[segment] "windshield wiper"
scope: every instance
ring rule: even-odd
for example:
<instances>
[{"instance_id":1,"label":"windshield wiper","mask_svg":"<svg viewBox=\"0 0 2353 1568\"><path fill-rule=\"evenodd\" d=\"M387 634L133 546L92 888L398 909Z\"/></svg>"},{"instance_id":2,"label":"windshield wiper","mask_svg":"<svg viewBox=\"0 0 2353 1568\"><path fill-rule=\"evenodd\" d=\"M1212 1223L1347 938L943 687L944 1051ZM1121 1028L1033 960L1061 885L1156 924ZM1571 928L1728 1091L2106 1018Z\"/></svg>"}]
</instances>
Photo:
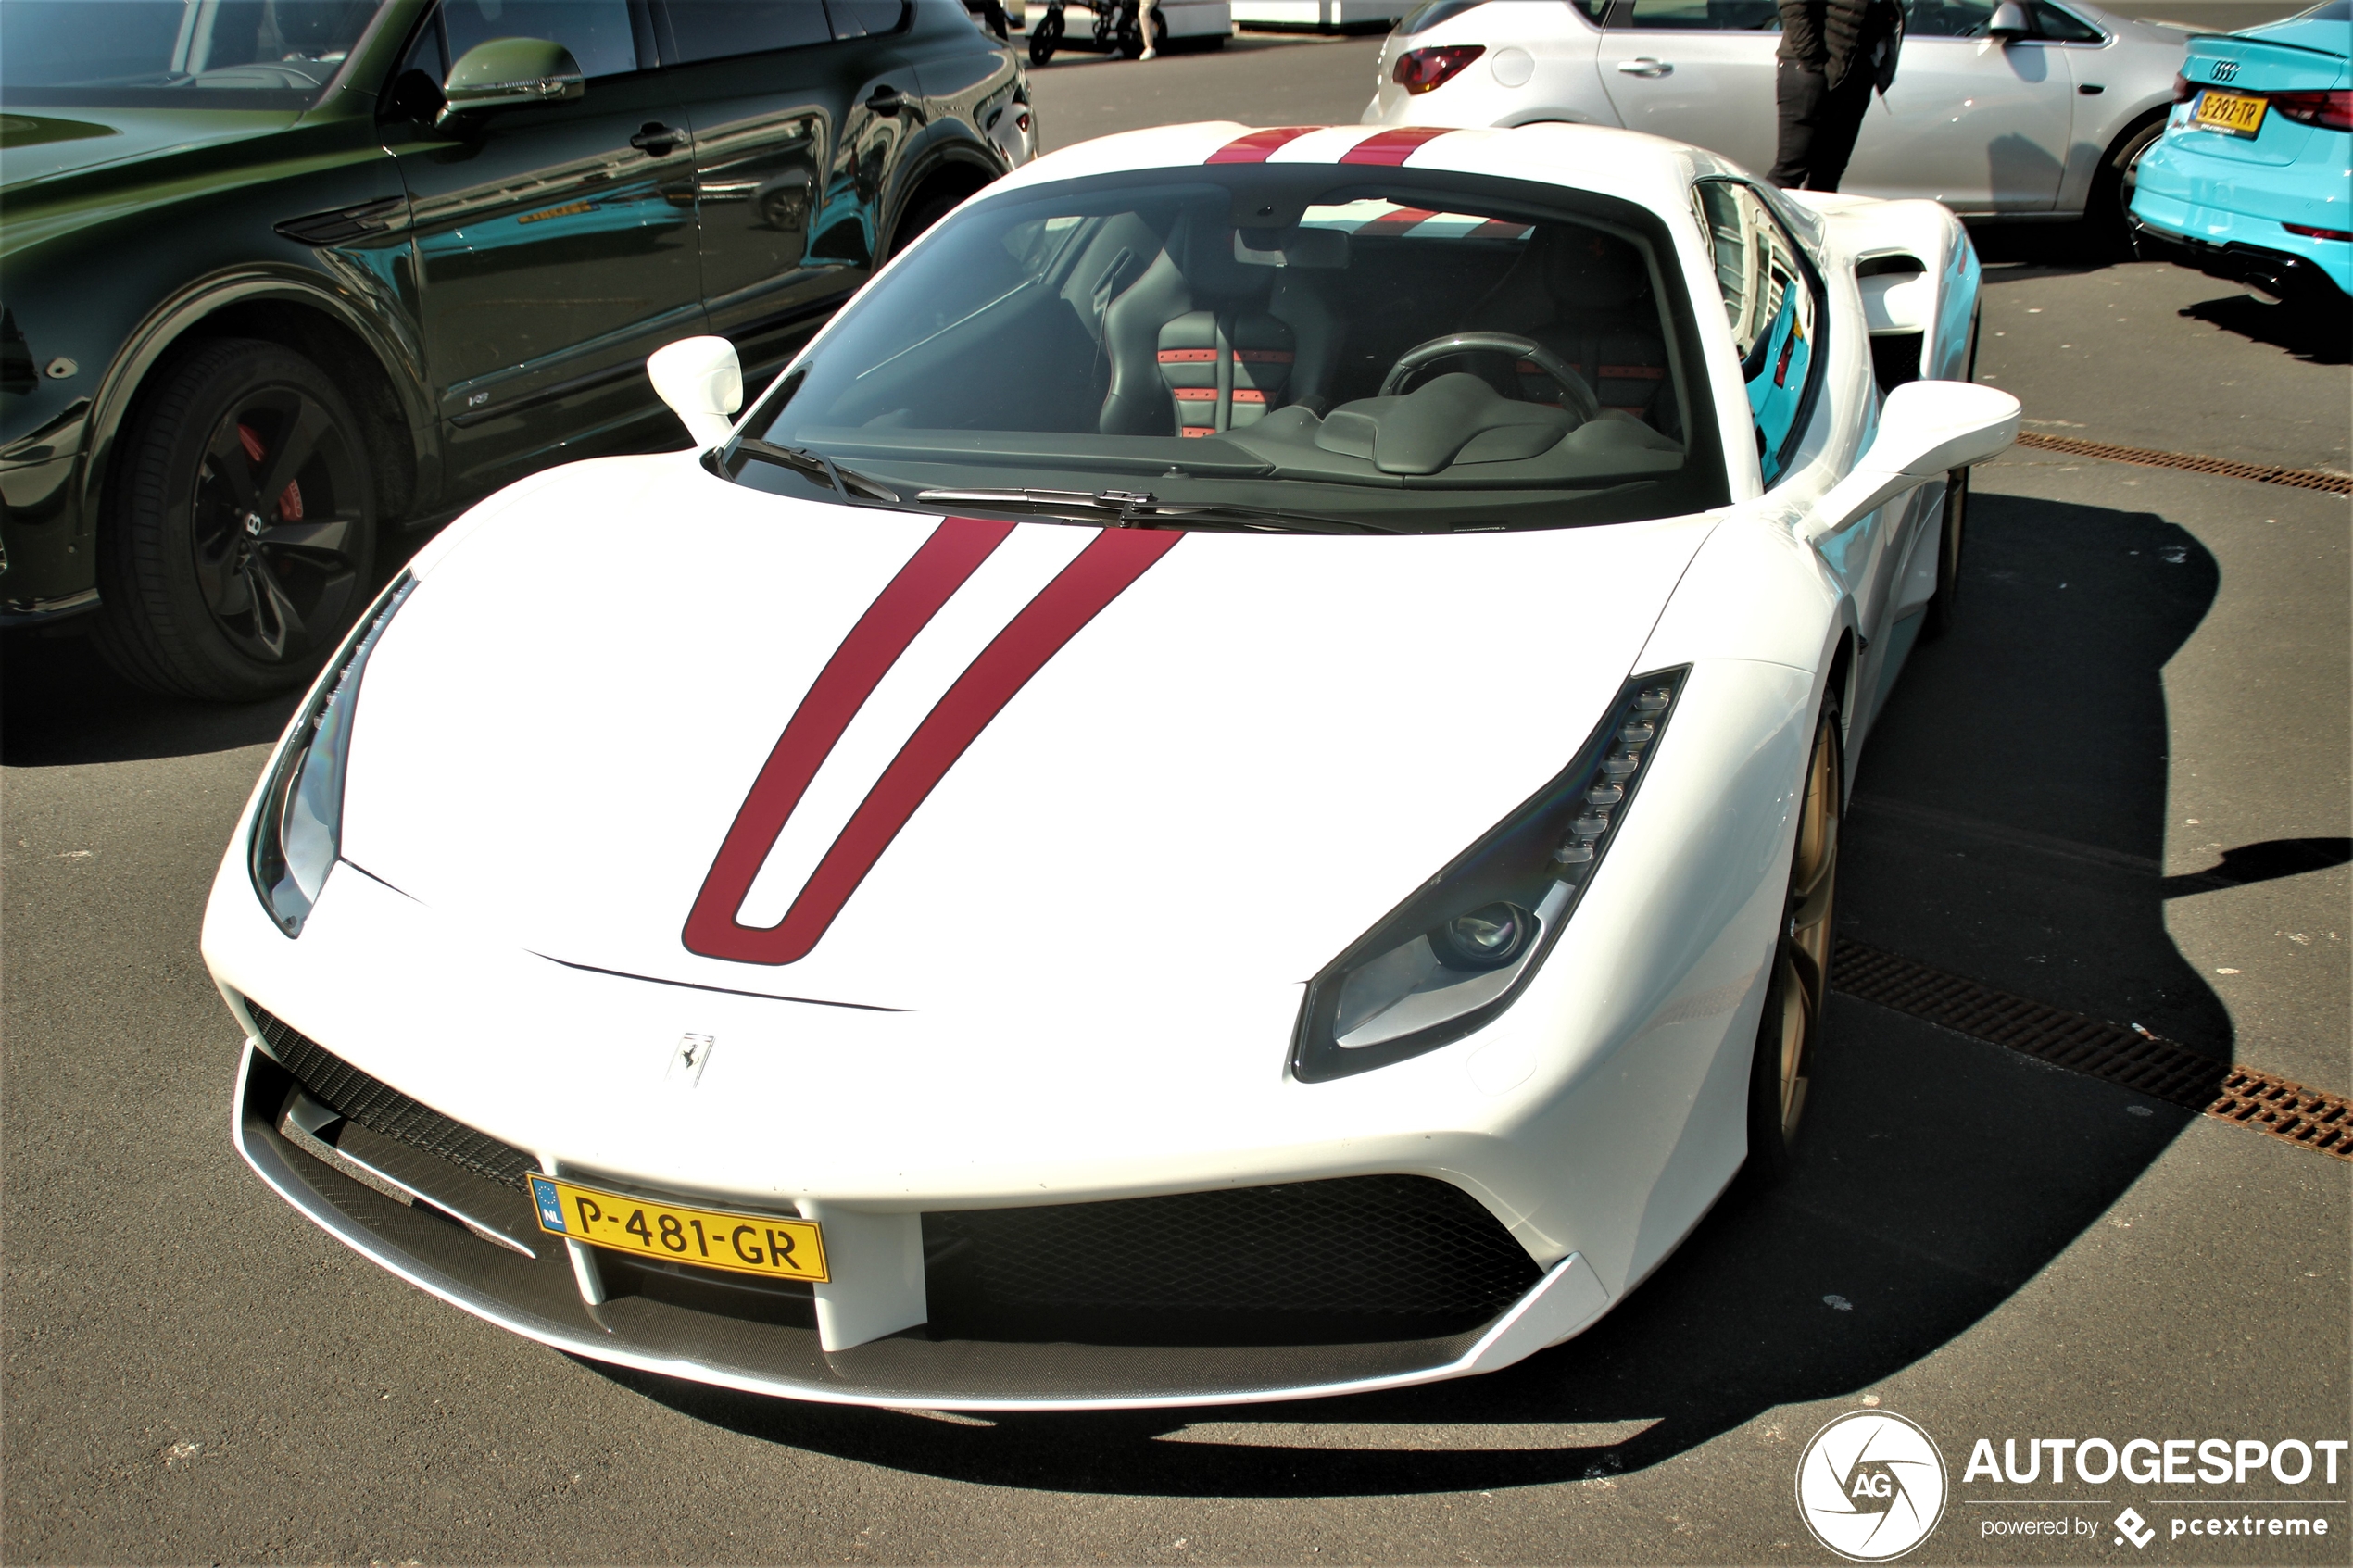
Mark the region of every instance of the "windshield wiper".
<instances>
[{"instance_id":1,"label":"windshield wiper","mask_svg":"<svg viewBox=\"0 0 2353 1568\"><path fill-rule=\"evenodd\" d=\"M1106 521L1114 527L1139 527L1164 523L1225 524L1274 531L1332 533L1393 533L1366 522L1310 513L1227 503L1164 502L1149 492L1113 490L1088 492L1037 488L927 489L916 493L917 503L961 504L995 508L1021 508L1074 517L1085 521Z\"/></svg>"},{"instance_id":2,"label":"windshield wiper","mask_svg":"<svg viewBox=\"0 0 2353 1568\"><path fill-rule=\"evenodd\" d=\"M784 466L826 483L847 498L859 497L898 505L901 499L898 493L866 476L838 465L825 456L812 450L781 445L745 436L736 442L736 449L752 457Z\"/></svg>"}]
</instances>

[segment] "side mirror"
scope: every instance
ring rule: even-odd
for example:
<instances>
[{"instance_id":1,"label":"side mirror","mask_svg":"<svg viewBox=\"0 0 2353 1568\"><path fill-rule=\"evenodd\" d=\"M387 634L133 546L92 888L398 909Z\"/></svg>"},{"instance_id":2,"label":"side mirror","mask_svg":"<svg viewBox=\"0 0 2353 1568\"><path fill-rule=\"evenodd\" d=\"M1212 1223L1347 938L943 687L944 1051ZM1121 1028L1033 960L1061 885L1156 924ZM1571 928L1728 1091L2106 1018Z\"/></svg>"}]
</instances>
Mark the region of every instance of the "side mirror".
<instances>
[{"instance_id":1,"label":"side mirror","mask_svg":"<svg viewBox=\"0 0 2353 1568\"><path fill-rule=\"evenodd\" d=\"M1993 12L1987 26L1988 36L1997 42L2007 44L2018 38L2030 35L2032 30L2025 9L2017 0L2001 0Z\"/></svg>"},{"instance_id":2,"label":"side mirror","mask_svg":"<svg viewBox=\"0 0 2353 1568\"><path fill-rule=\"evenodd\" d=\"M574 56L564 46L550 40L528 38L492 39L469 50L453 65L443 85L444 103L435 119L437 128L464 114L579 99L585 92L585 77Z\"/></svg>"},{"instance_id":3,"label":"side mirror","mask_svg":"<svg viewBox=\"0 0 2353 1568\"><path fill-rule=\"evenodd\" d=\"M742 403L742 382L738 357L733 345L722 336L698 336L677 341L655 352L646 362L649 379L663 402L679 417L699 449L726 441L733 430L732 417Z\"/></svg>"},{"instance_id":4,"label":"side mirror","mask_svg":"<svg viewBox=\"0 0 2353 1568\"><path fill-rule=\"evenodd\" d=\"M1877 435L1853 471L1822 497L1805 533L1809 542L1820 540L1856 523L1897 496L1954 470L1994 458L2015 443L2021 408L2017 398L1994 388L1964 382L1925 380L1904 383L1889 394L1882 407Z\"/></svg>"}]
</instances>

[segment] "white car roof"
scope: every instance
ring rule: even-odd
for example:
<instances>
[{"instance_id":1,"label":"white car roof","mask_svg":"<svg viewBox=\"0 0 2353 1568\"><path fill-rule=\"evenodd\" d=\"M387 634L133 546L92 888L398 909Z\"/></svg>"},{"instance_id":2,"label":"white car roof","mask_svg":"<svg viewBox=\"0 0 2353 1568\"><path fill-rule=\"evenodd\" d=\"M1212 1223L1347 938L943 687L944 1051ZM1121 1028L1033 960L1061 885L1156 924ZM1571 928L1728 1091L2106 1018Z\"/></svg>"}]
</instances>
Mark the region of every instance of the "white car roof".
<instances>
[{"instance_id":1,"label":"white car roof","mask_svg":"<svg viewBox=\"0 0 2353 1568\"><path fill-rule=\"evenodd\" d=\"M1303 163L1450 170L1524 180L1630 200L1665 214L1688 213L1690 182L1699 175L1743 172L1711 153L1679 142L1612 128L1561 123L1469 129L1365 126L1252 128L1231 120L1159 127L1103 137L1042 157L991 186L988 194L1130 169L1156 169L1228 162Z\"/></svg>"}]
</instances>

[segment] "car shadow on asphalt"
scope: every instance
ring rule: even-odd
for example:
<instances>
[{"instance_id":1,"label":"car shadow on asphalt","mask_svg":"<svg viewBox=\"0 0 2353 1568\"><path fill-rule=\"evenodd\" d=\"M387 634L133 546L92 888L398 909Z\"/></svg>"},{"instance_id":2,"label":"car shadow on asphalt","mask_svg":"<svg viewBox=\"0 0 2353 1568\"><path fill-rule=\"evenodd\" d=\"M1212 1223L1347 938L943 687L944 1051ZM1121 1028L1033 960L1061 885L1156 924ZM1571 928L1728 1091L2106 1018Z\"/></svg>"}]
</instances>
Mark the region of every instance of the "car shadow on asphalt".
<instances>
[{"instance_id":1,"label":"car shadow on asphalt","mask_svg":"<svg viewBox=\"0 0 2353 1568\"><path fill-rule=\"evenodd\" d=\"M2287 302L2272 303L2242 291L2195 303L2178 312L2183 317L2197 320L2256 342L2284 349L2299 360L2319 365L2343 365L2353 361L2353 319L2344 310Z\"/></svg>"},{"instance_id":2,"label":"car shadow on asphalt","mask_svg":"<svg viewBox=\"0 0 2353 1568\"><path fill-rule=\"evenodd\" d=\"M283 731L300 695L296 692L255 704L208 704L147 692L128 683L107 665L89 638L10 633L0 646L0 767L37 767L121 762L220 752L274 741Z\"/></svg>"},{"instance_id":3,"label":"car shadow on asphalt","mask_svg":"<svg viewBox=\"0 0 2353 1568\"><path fill-rule=\"evenodd\" d=\"M1385 1394L1225 1409L945 1418L768 1399L609 1367L601 1374L691 1417L783 1446L975 1484L1076 1492L1250 1498L1414 1494L1581 1482L1601 1487L1737 1429L1794 1460L1808 1433L1782 1425L1780 1406L1862 1396L1993 1314L2110 1209L2192 1117L2190 1112L1846 997L1834 997L1797 1164L1777 1188L1737 1184L1658 1271L1590 1333L1499 1374ZM2233 1044L2228 1015L2165 933L2163 901L2199 889L2162 875L2168 777L2163 666L2206 615L2220 584L2216 561L2188 533L2157 516L1979 491L1974 497L1957 630L1917 650L1865 753L1843 867L1841 934L2015 992L2108 1020L2149 1021L2224 1062ZM2337 862L2331 841L2223 857L2249 877ZM1871 821L1874 800L1915 808L1892 827Z\"/></svg>"}]
</instances>

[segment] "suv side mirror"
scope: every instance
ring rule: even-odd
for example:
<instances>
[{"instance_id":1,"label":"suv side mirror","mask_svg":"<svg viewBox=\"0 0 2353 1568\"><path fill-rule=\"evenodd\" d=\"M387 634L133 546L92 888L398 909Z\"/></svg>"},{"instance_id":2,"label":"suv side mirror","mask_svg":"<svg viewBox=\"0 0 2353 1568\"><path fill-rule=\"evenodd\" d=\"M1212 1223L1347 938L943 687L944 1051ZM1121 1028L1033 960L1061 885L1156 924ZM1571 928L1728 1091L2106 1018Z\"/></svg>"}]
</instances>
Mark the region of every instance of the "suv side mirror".
<instances>
[{"instance_id":1,"label":"suv side mirror","mask_svg":"<svg viewBox=\"0 0 2353 1568\"><path fill-rule=\"evenodd\" d=\"M439 128L459 115L578 99L585 92L585 75L569 49L550 40L528 38L492 39L469 50L453 65L442 87L445 101L434 122Z\"/></svg>"},{"instance_id":2,"label":"suv side mirror","mask_svg":"<svg viewBox=\"0 0 2353 1568\"><path fill-rule=\"evenodd\" d=\"M2017 398L1996 389L1967 382L1923 380L1899 385L1885 397L1876 436L1851 473L1822 497L1805 536L1816 542L1856 523L1900 495L1956 470L1995 457L2015 443L2021 408Z\"/></svg>"},{"instance_id":3,"label":"suv side mirror","mask_svg":"<svg viewBox=\"0 0 2353 1568\"><path fill-rule=\"evenodd\" d=\"M1987 26L1988 37L2004 44L2032 34L2032 29L2024 7L2016 0L2001 0L1993 12Z\"/></svg>"},{"instance_id":4,"label":"suv side mirror","mask_svg":"<svg viewBox=\"0 0 2353 1568\"><path fill-rule=\"evenodd\" d=\"M673 343L653 353L647 361L648 374L659 396L681 420L698 448L708 448L725 441L732 433L734 414L742 403L742 382L738 358L732 342L720 336L696 336Z\"/></svg>"}]
</instances>

